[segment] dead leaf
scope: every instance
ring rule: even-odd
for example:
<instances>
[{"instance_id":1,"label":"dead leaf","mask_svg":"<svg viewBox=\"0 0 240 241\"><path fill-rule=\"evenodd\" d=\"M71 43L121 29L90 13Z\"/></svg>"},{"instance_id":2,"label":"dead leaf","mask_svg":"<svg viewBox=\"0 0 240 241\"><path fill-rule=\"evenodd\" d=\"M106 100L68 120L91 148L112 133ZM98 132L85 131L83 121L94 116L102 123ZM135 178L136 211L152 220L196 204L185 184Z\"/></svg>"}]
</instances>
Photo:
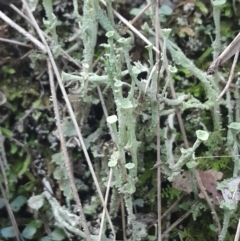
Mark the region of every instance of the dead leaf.
<instances>
[{"instance_id":1,"label":"dead leaf","mask_svg":"<svg viewBox=\"0 0 240 241\"><path fill-rule=\"evenodd\" d=\"M185 171L183 173L176 176L172 184L173 187L178 190L183 191L187 193L189 193L193 191L192 188L191 176L189 172Z\"/></svg>"},{"instance_id":2,"label":"dead leaf","mask_svg":"<svg viewBox=\"0 0 240 241\"><path fill-rule=\"evenodd\" d=\"M217 205L219 204L219 201L223 200L223 198L221 194L217 189L217 181L222 179L223 174L222 172L218 172L214 170L208 170L206 171L199 171L199 175L201 179L202 183L202 184L208 193L211 194L212 199L214 204ZM192 185L194 185L198 186L196 180L195 180L194 184L192 184L192 180L190 172L186 171L184 171L184 172L176 176L173 182L172 181L172 186L178 190L188 193L192 192L193 190ZM200 191L199 196L200 198L204 198Z\"/></svg>"},{"instance_id":3,"label":"dead leaf","mask_svg":"<svg viewBox=\"0 0 240 241\"><path fill-rule=\"evenodd\" d=\"M203 171L199 171L199 175L201 179L203 187L204 186L206 190L206 191L212 195L213 202L215 205L219 204L220 201L224 199L223 198L221 194L217 189L217 181L222 179L223 174L222 172L218 172L214 170L210 169L212 170Z\"/></svg>"}]
</instances>

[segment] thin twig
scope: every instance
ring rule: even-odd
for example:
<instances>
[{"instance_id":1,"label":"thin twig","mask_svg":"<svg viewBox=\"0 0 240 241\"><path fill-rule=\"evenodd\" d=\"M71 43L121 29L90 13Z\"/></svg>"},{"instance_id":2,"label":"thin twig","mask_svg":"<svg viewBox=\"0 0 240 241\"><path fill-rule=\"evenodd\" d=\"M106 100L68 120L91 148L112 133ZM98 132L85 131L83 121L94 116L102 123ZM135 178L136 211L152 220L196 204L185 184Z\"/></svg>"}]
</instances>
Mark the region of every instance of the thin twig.
<instances>
[{"instance_id":1,"label":"thin twig","mask_svg":"<svg viewBox=\"0 0 240 241\"><path fill-rule=\"evenodd\" d=\"M218 97L217 96L217 101L219 101L227 91L228 90L231 83L234 75L234 71L236 66L237 60L238 62L239 51L237 52L236 53L234 57L234 60L232 65L230 73L229 78L225 87Z\"/></svg>"},{"instance_id":2,"label":"thin twig","mask_svg":"<svg viewBox=\"0 0 240 241\"><path fill-rule=\"evenodd\" d=\"M2 174L3 180L4 181L7 193L9 193L9 188L8 181L5 168L4 165L3 160L1 156L2 154L4 155L5 153L0 153L0 168L1 172L0 173ZM1 139L1 135L2 135L0 131L0 137ZM0 183L2 181L1 179Z\"/></svg>"},{"instance_id":3,"label":"thin twig","mask_svg":"<svg viewBox=\"0 0 240 241\"><path fill-rule=\"evenodd\" d=\"M151 3L149 3L138 13L139 14L135 16L130 22L132 25L140 18L151 5Z\"/></svg>"},{"instance_id":4,"label":"thin twig","mask_svg":"<svg viewBox=\"0 0 240 241\"><path fill-rule=\"evenodd\" d=\"M33 52L33 49L30 50L22 56L21 57L19 60L22 60L28 56L29 56L29 54Z\"/></svg>"},{"instance_id":5,"label":"thin twig","mask_svg":"<svg viewBox=\"0 0 240 241\"><path fill-rule=\"evenodd\" d=\"M0 41L5 42L11 44L13 44L18 45L30 48L32 48L32 46L18 41L5 38L1 38L0 36Z\"/></svg>"},{"instance_id":6,"label":"thin twig","mask_svg":"<svg viewBox=\"0 0 240 241\"><path fill-rule=\"evenodd\" d=\"M39 49L43 51L43 53L46 53L46 51L45 47L39 40L34 37L28 32L24 29L14 22L1 11L0 12L0 18L2 19L12 27L16 29L16 30L22 34L28 39L36 45Z\"/></svg>"},{"instance_id":7,"label":"thin twig","mask_svg":"<svg viewBox=\"0 0 240 241\"><path fill-rule=\"evenodd\" d=\"M7 193L9 193L9 188L8 181L7 177L6 170L9 170L10 168L7 161L5 149L4 144L5 140L5 136L2 133L0 129L0 169L3 177L3 181L4 181Z\"/></svg>"},{"instance_id":8,"label":"thin twig","mask_svg":"<svg viewBox=\"0 0 240 241\"><path fill-rule=\"evenodd\" d=\"M113 171L112 173L112 168L110 168L110 170L107 186L105 197L105 208L104 206L103 211L101 217L101 221L100 230L98 236L98 241L101 241L102 237L103 229L105 221L104 221L106 213L106 209L108 201L109 194L111 186L112 177ZM115 235L113 240L115 241Z\"/></svg>"},{"instance_id":9,"label":"thin twig","mask_svg":"<svg viewBox=\"0 0 240 241\"><path fill-rule=\"evenodd\" d=\"M10 7L15 11L23 18L33 26L33 24L27 16L14 5L12 4L10 4Z\"/></svg>"},{"instance_id":10,"label":"thin twig","mask_svg":"<svg viewBox=\"0 0 240 241\"><path fill-rule=\"evenodd\" d=\"M122 223L123 237L123 241L126 241L127 240L126 229L125 213L124 201L123 194L119 194L121 195L120 199L121 207L121 211Z\"/></svg>"},{"instance_id":11,"label":"thin twig","mask_svg":"<svg viewBox=\"0 0 240 241\"><path fill-rule=\"evenodd\" d=\"M93 69L96 67L102 56L103 57L105 53L105 50L103 50L96 60L94 62L92 68Z\"/></svg>"},{"instance_id":12,"label":"thin twig","mask_svg":"<svg viewBox=\"0 0 240 241\"><path fill-rule=\"evenodd\" d=\"M10 206L8 201L7 196L0 180L0 188L4 201L5 205L7 209L8 214L12 224L15 236L17 240L17 241L21 241L20 240L19 236L20 234L17 223L12 210Z\"/></svg>"},{"instance_id":13,"label":"thin twig","mask_svg":"<svg viewBox=\"0 0 240 241\"><path fill-rule=\"evenodd\" d=\"M212 156L203 156L195 157L195 161L197 159L203 159L218 158L227 158L240 157L240 155L223 155L221 156L216 155Z\"/></svg>"},{"instance_id":14,"label":"thin twig","mask_svg":"<svg viewBox=\"0 0 240 241\"><path fill-rule=\"evenodd\" d=\"M168 215L177 205L183 197L185 195L183 194L168 208L161 216L161 220L162 219Z\"/></svg>"},{"instance_id":15,"label":"thin twig","mask_svg":"<svg viewBox=\"0 0 240 241\"><path fill-rule=\"evenodd\" d=\"M158 217L158 241L162 241L162 225L161 216L162 210L161 193L161 160L160 156L161 152L160 148L160 116L159 107L160 101L158 92L157 90L157 97L156 95L157 101L157 107L158 117L156 130L157 146L157 163L159 163L160 164L157 169L157 197ZM158 10L159 2L158 0L155 0L155 24L154 24L156 36L155 34L155 46L158 51L156 55L156 64L159 63L158 75L157 82L158 80L157 87L158 91L159 90L160 81L159 77L160 73L160 53L159 46L160 48L159 33L160 27L159 14Z\"/></svg>"},{"instance_id":16,"label":"thin twig","mask_svg":"<svg viewBox=\"0 0 240 241\"><path fill-rule=\"evenodd\" d=\"M167 229L162 235L162 238L166 236L169 232L179 224L186 218L191 214L192 210L197 203L198 202L195 202L190 210L188 211L177 220L169 227Z\"/></svg>"},{"instance_id":17,"label":"thin twig","mask_svg":"<svg viewBox=\"0 0 240 241\"><path fill-rule=\"evenodd\" d=\"M157 68L159 65L159 60L156 60L156 62L151 71L146 81L145 88L145 92L144 90L145 94L149 85L153 75L157 69Z\"/></svg>"},{"instance_id":18,"label":"thin twig","mask_svg":"<svg viewBox=\"0 0 240 241\"><path fill-rule=\"evenodd\" d=\"M237 229L235 236L234 241L239 241L240 233L240 220L239 218Z\"/></svg>"}]
</instances>

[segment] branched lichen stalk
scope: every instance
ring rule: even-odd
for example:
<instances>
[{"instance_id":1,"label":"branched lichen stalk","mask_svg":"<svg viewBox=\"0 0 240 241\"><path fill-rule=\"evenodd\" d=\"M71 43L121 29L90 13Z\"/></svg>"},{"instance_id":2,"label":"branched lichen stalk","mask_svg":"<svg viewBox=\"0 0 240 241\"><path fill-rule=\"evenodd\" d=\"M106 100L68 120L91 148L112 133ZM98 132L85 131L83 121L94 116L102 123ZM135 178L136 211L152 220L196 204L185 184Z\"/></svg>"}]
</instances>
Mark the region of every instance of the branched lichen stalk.
<instances>
[{"instance_id":1,"label":"branched lichen stalk","mask_svg":"<svg viewBox=\"0 0 240 241\"><path fill-rule=\"evenodd\" d=\"M240 76L239 74L235 85L236 86L235 89L235 93L234 93L236 101L235 102L236 106L235 109L236 115L235 113L235 118L236 122L240 122Z\"/></svg>"},{"instance_id":2,"label":"branched lichen stalk","mask_svg":"<svg viewBox=\"0 0 240 241\"><path fill-rule=\"evenodd\" d=\"M214 132L215 131L220 131L222 127L221 115L220 108L219 104L215 101L213 107L211 111L213 119Z\"/></svg>"},{"instance_id":3,"label":"branched lichen stalk","mask_svg":"<svg viewBox=\"0 0 240 241\"><path fill-rule=\"evenodd\" d=\"M114 25L114 20L113 13L112 4L112 0L106 0L106 4L107 10L108 18L110 21L112 25L113 27Z\"/></svg>"},{"instance_id":4,"label":"branched lichen stalk","mask_svg":"<svg viewBox=\"0 0 240 241\"><path fill-rule=\"evenodd\" d=\"M177 163L173 166L172 170L175 171L177 171L184 165L188 162L194 153L197 148L198 148L201 143L202 142L198 139L197 139L194 144L193 147L186 150L184 149L182 149L182 154Z\"/></svg>"},{"instance_id":5,"label":"branched lichen stalk","mask_svg":"<svg viewBox=\"0 0 240 241\"><path fill-rule=\"evenodd\" d=\"M171 72L167 69L166 69L168 66L168 59L166 53L167 47L167 43L169 35L170 35L171 29L162 29L163 36L163 40L162 57L162 65L160 71L160 77L164 76L162 75L165 69L167 74L165 84L161 93L162 98L164 96L167 89L171 80Z\"/></svg>"},{"instance_id":6,"label":"branched lichen stalk","mask_svg":"<svg viewBox=\"0 0 240 241\"><path fill-rule=\"evenodd\" d=\"M135 88L135 84L137 80L136 75L133 73L132 68L130 61L131 59L129 53L131 46L130 47L131 38L122 38L117 41L121 43L121 44L125 59L127 66L127 68L131 77L131 86L130 90L128 94L128 98L129 100L133 101L134 91Z\"/></svg>"},{"instance_id":7,"label":"branched lichen stalk","mask_svg":"<svg viewBox=\"0 0 240 241\"><path fill-rule=\"evenodd\" d=\"M168 41L167 44L168 49L170 52L172 57L176 64L178 64L189 70L190 72L200 80L204 87L206 94L207 97L212 104L211 108L212 118L213 116L214 131L219 131L221 128L221 120L220 116L219 105L216 101L219 91L218 92L218 87L213 83L211 83L211 79L207 77L206 73L205 73L196 67L191 60L186 57L182 51L177 45L170 41Z\"/></svg>"},{"instance_id":8,"label":"branched lichen stalk","mask_svg":"<svg viewBox=\"0 0 240 241\"><path fill-rule=\"evenodd\" d=\"M234 137L235 141L234 139L233 149L232 153L234 158L234 164L233 177L236 178L239 176L239 171L240 167L239 162L239 154L238 145L238 141L236 140L236 136Z\"/></svg>"},{"instance_id":9,"label":"branched lichen stalk","mask_svg":"<svg viewBox=\"0 0 240 241\"><path fill-rule=\"evenodd\" d=\"M96 85L103 84L109 84L108 81L109 79L108 75L104 75L100 76L96 74L92 74L90 73L88 77L88 81ZM67 73L63 71L62 72L61 76L63 81L63 82L74 81L80 81L80 82L84 81L84 77L82 76ZM128 70L125 70L121 72L121 77L126 76L128 74Z\"/></svg>"},{"instance_id":10,"label":"branched lichen stalk","mask_svg":"<svg viewBox=\"0 0 240 241\"><path fill-rule=\"evenodd\" d=\"M94 6L93 1L89 0L85 0L84 3L83 9L82 26L82 35L81 33L84 48L83 55L83 63L88 64L89 68L89 72L92 72L92 68L94 52L95 47L97 39L98 25L98 23L96 17L96 10Z\"/></svg>"},{"instance_id":11,"label":"branched lichen stalk","mask_svg":"<svg viewBox=\"0 0 240 241\"><path fill-rule=\"evenodd\" d=\"M52 0L44 0L43 3L48 21L49 22L46 22L48 26L48 32L49 30L52 36L52 38L57 46L58 43L58 36L56 30L57 21L56 17L53 12L53 5Z\"/></svg>"},{"instance_id":12,"label":"branched lichen stalk","mask_svg":"<svg viewBox=\"0 0 240 241\"><path fill-rule=\"evenodd\" d=\"M151 69L152 69L154 65L153 56L153 52L152 48L153 50L153 45L149 45L145 47L148 51L149 57L150 70Z\"/></svg>"},{"instance_id":13,"label":"branched lichen stalk","mask_svg":"<svg viewBox=\"0 0 240 241\"><path fill-rule=\"evenodd\" d=\"M211 0L211 1L213 8L213 16L215 27L215 31L216 35L215 36L215 40L213 44L213 59L215 60L219 55L221 51L221 41L220 37L221 37L220 33L221 29L220 20L220 15L221 11L220 10L220 6L219 6L213 3L217 1Z\"/></svg>"},{"instance_id":14,"label":"branched lichen stalk","mask_svg":"<svg viewBox=\"0 0 240 241\"><path fill-rule=\"evenodd\" d=\"M94 1L94 5L96 14L96 18L99 23L106 32L109 31L114 31L114 39L117 40L121 37L116 31L106 15L105 14L102 9L99 5L99 2L95 0Z\"/></svg>"},{"instance_id":15,"label":"branched lichen stalk","mask_svg":"<svg viewBox=\"0 0 240 241\"><path fill-rule=\"evenodd\" d=\"M228 123L232 123L234 121L233 112L233 105L231 99L231 95L229 91L226 93L226 103L227 101L226 105L228 110Z\"/></svg>"},{"instance_id":16,"label":"branched lichen stalk","mask_svg":"<svg viewBox=\"0 0 240 241\"><path fill-rule=\"evenodd\" d=\"M115 37L115 31L109 31L106 35L108 38L108 45L105 45L106 52L105 57L105 63L107 68L108 80L112 89L116 106L118 123L118 135L116 143L118 156L118 161L117 166L113 166L116 184L115 185L123 195L125 202L128 215L128 223L133 225L134 219L132 198L132 194L136 191L135 182L137 175L138 160L137 159L137 151L139 143L136 139L135 129L136 121L136 115L133 113L137 105L134 99L134 92L137 79L135 74L132 69L129 52L131 39L122 38L114 45L113 41ZM127 97L124 98L122 88L124 82L121 81L121 71L122 61L126 62L128 71L131 77L131 84L128 85L130 89ZM129 151L131 155L132 161L128 167L128 172L126 168L126 151ZM133 240L138 240L138 233L133 232L132 235ZM121 44L121 50L115 48L117 44ZM122 58L121 51L124 55L124 59ZM118 169L118 173L116 173L116 168Z\"/></svg>"},{"instance_id":17,"label":"branched lichen stalk","mask_svg":"<svg viewBox=\"0 0 240 241\"><path fill-rule=\"evenodd\" d=\"M221 29L220 20L221 7L223 3L223 2L219 4L219 1L213 0L211 0L211 3L213 7L213 17L215 25L215 30L216 34L214 43L213 44L213 56L214 60L218 57L221 51L221 37L220 33ZM221 122L220 115L215 113L220 113L219 106L218 101L217 103L214 99L214 105L212 109L212 112L214 124L214 129L215 131L219 131L221 128ZM217 87L219 80L217 72L214 76L214 81Z\"/></svg>"},{"instance_id":18,"label":"branched lichen stalk","mask_svg":"<svg viewBox=\"0 0 240 241\"><path fill-rule=\"evenodd\" d=\"M175 63L175 64L180 65L189 70L191 74L192 74L198 78L201 82L203 85L207 95L206 95L208 98L214 97L218 95L218 93L216 89L215 90L213 85L212 85L207 77L206 73L205 73L196 67L191 60L187 58L180 48L175 44L172 42L168 40L167 43L167 47Z\"/></svg>"}]
</instances>

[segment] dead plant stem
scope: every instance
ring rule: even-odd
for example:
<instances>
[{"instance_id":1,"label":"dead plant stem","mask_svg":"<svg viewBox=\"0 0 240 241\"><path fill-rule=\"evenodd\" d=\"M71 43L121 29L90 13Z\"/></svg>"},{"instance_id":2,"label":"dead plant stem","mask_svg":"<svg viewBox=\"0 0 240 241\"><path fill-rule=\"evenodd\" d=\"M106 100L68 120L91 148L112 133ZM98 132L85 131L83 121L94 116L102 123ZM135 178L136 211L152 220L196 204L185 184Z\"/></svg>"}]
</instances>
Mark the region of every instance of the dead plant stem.
<instances>
[{"instance_id":1,"label":"dead plant stem","mask_svg":"<svg viewBox=\"0 0 240 241\"><path fill-rule=\"evenodd\" d=\"M157 97L156 95L157 103L157 117L158 115L157 122L156 134L157 140L157 163L159 163L160 164L157 169L157 199L158 219L158 241L162 241L162 228L161 215L162 209L161 194L161 158L160 156L161 152L160 147L161 149L160 136L160 120L159 105L160 101L158 95L159 97L159 95L158 91L157 92ZM159 2L158 0L155 0L155 22L154 24L156 36L155 34L155 46L158 51L156 54L156 63L159 63L159 68L160 66L160 53L159 46L160 48L159 33L160 26L159 21L159 14L158 10ZM159 90L160 81L159 77L160 73L160 67L158 70L157 86L157 91L158 90Z\"/></svg>"},{"instance_id":2,"label":"dead plant stem","mask_svg":"<svg viewBox=\"0 0 240 241\"><path fill-rule=\"evenodd\" d=\"M227 83L225 87L218 97L217 96L217 101L219 101L227 91L228 90L231 83L234 75L234 71L236 66L237 61L238 61L239 52L239 51L235 53L237 54L235 54L233 62L230 73Z\"/></svg>"},{"instance_id":3,"label":"dead plant stem","mask_svg":"<svg viewBox=\"0 0 240 241\"><path fill-rule=\"evenodd\" d=\"M80 214L81 222L82 220L81 225L83 226L86 237L87 240L91 241L90 232L89 232L85 216L82 207L80 199L78 195L78 192L75 184L73 175L70 164L69 156L67 151L66 142L64 136L64 135L61 124L60 117L55 89L54 79L52 69L51 63L50 63L49 59L47 59L48 71L50 86L53 104L53 107L57 126L58 130L61 147L64 158L66 169L67 174L69 179L70 185L71 188L73 193L74 199L77 205L78 211Z\"/></svg>"}]
</instances>

